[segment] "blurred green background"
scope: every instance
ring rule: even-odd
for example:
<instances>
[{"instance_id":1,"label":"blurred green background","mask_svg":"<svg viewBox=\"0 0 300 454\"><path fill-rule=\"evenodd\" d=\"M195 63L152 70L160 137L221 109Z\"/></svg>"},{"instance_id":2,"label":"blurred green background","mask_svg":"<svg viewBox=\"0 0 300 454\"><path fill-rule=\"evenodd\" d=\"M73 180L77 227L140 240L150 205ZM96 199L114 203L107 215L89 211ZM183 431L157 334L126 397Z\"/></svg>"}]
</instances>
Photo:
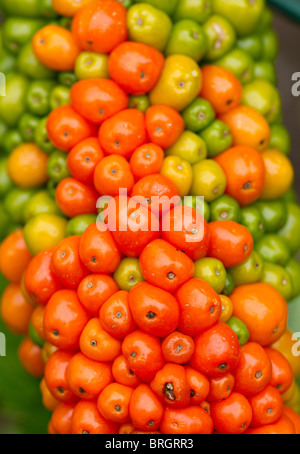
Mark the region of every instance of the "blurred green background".
<instances>
[{"instance_id":1,"label":"blurred green background","mask_svg":"<svg viewBox=\"0 0 300 454\"><path fill-rule=\"evenodd\" d=\"M41 434L46 433L48 422L50 418L50 414L42 406L39 388L39 381L29 376L22 367L18 359L17 350L19 344L22 338L17 336L11 335L0 320L0 332L4 333L6 337L6 357L0 357L0 434L8 433L11 434ZM2 275L0 275L0 295L6 284Z\"/></svg>"},{"instance_id":2,"label":"blurred green background","mask_svg":"<svg viewBox=\"0 0 300 454\"><path fill-rule=\"evenodd\" d=\"M50 414L42 407L38 380L32 378L22 369L17 356L17 349L22 338L11 335L0 320L0 331L6 335L7 357L0 357L0 434L8 433L13 434L19 433L26 434L42 434L46 432ZM283 101L283 108L285 123L291 133L293 148L292 159L296 173L296 188L300 201L300 140L299 129L300 107L300 98L294 98L291 93L291 77L294 72L300 71L300 55L295 44L300 42L300 27L298 22L285 16L280 10L274 8L274 26L279 36L280 42L280 55L277 61L277 67L279 82L279 87ZM290 303L290 315L289 326L295 332L300 332L300 299ZM270 3L288 8L291 17L300 20L300 0L271 0ZM0 296L6 283L0 274Z\"/></svg>"}]
</instances>

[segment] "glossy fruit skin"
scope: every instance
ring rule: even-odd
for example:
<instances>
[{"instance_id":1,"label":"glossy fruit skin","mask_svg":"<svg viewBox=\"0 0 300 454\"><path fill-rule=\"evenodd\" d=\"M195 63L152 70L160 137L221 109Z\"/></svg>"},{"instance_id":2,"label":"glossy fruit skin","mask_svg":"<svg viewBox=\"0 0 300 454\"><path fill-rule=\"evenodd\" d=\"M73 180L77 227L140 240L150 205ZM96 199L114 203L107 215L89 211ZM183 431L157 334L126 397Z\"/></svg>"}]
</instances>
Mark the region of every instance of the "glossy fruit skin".
<instances>
[{"instance_id":1,"label":"glossy fruit skin","mask_svg":"<svg viewBox=\"0 0 300 454\"><path fill-rule=\"evenodd\" d=\"M204 197L205 201L209 203L215 200L224 194L227 182L225 174L222 169L217 163L212 160L207 159L199 162L193 166L193 181L191 190L191 194L195 196L200 196Z\"/></svg>"},{"instance_id":2,"label":"glossy fruit skin","mask_svg":"<svg viewBox=\"0 0 300 454\"><path fill-rule=\"evenodd\" d=\"M133 392L129 408L130 417L135 427L146 432L158 429L160 425L164 412L162 404L156 395L147 384L141 384Z\"/></svg>"},{"instance_id":3,"label":"glossy fruit skin","mask_svg":"<svg viewBox=\"0 0 300 454\"><path fill-rule=\"evenodd\" d=\"M230 132L230 128L223 122L217 119L216 119L200 132L200 136L205 142L207 146L208 154L209 157L212 158L222 153L226 150L232 145L233 141L232 136Z\"/></svg>"},{"instance_id":4,"label":"glossy fruit skin","mask_svg":"<svg viewBox=\"0 0 300 454\"><path fill-rule=\"evenodd\" d=\"M272 364L272 375L270 385L276 388L280 394L284 393L289 389L292 384L293 380L293 372L291 366L285 357L278 351L272 348L268 348L265 350Z\"/></svg>"},{"instance_id":5,"label":"glossy fruit skin","mask_svg":"<svg viewBox=\"0 0 300 454\"><path fill-rule=\"evenodd\" d=\"M202 68L202 87L200 95L202 97L209 101L217 114L223 114L240 104L242 96L242 86L238 80L227 70L217 66L207 65Z\"/></svg>"},{"instance_id":6,"label":"glossy fruit skin","mask_svg":"<svg viewBox=\"0 0 300 454\"><path fill-rule=\"evenodd\" d=\"M189 389L187 385L187 381L186 372L184 367L179 365L170 363L166 363L162 369L158 371L153 380L150 384L151 388L159 398L162 402L165 405L172 408L184 408L188 405L190 398L190 394ZM172 385L171 390L165 385L170 382Z\"/></svg>"},{"instance_id":7,"label":"glossy fruit skin","mask_svg":"<svg viewBox=\"0 0 300 454\"><path fill-rule=\"evenodd\" d=\"M169 148L175 144L185 129L185 124L183 119L179 113L175 109L165 105L158 104L150 107L147 111L145 117L147 134L149 135L150 141L164 149Z\"/></svg>"},{"instance_id":8,"label":"glossy fruit skin","mask_svg":"<svg viewBox=\"0 0 300 454\"><path fill-rule=\"evenodd\" d=\"M222 294L218 296L220 296L222 307L222 312L219 321L226 322L231 318L233 310L233 305L229 297L223 294Z\"/></svg>"},{"instance_id":9,"label":"glossy fruit skin","mask_svg":"<svg viewBox=\"0 0 300 454\"><path fill-rule=\"evenodd\" d=\"M252 342L250 342L240 348L240 355L234 375L235 379L235 390L247 396L251 396L260 392L270 383L272 375L272 365L270 360L264 349L259 344Z\"/></svg>"},{"instance_id":10,"label":"glossy fruit skin","mask_svg":"<svg viewBox=\"0 0 300 454\"><path fill-rule=\"evenodd\" d=\"M300 422L299 417L299 415L293 410L286 406L284 406L283 412L285 416L287 416L292 422L295 428L295 434L299 434L300 430L299 431L300 427L299 422Z\"/></svg>"},{"instance_id":11,"label":"glossy fruit skin","mask_svg":"<svg viewBox=\"0 0 300 454\"><path fill-rule=\"evenodd\" d=\"M233 137L233 145L242 145L251 147L256 149L257 151L262 152L267 149L270 141L271 133L270 128L266 120L256 111L246 106L241 106L233 109L219 118L230 127L230 130Z\"/></svg>"},{"instance_id":12,"label":"glossy fruit skin","mask_svg":"<svg viewBox=\"0 0 300 454\"><path fill-rule=\"evenodd\" d=\"M118 291L118 286L110 276L98 274L93 274L84 278L79 285L77 292L80 301L82 305L90 315L94 316L98 315L102 304Z\"/></svg>"},{"instance_id":13,"label":"glossy fruit skin","mask_svg":"<svg viewBox=\"0 0 300 454\"><path fill-rule=\"evenodd\" d=\"M137 326L134 320L131 308L130 303L129 293L125 291L119 291L109 298L102 306L99 313L100 320L101 324L106 331L112 336L116 339L122 340L129 334L137 328Z\"/></svg>"},{"instance_id":14,"label":"glossy fruit skin","mask_svg":"<svg viewBox=\"0 0 300 454\"><path fill-rule=\"evenodd\" d=\"M63 348L72 351L77 350L79 346L79 340L82 330L88 321L89 317L80 304L79 300L75 292L70 290L60 290L53 295L47 305L44 316L44 330L48 341L59 348ZM72 331L69 330L72 323Z\"/></svg>"},{"instance_id":15,"label":"glossy fruit skin","mask_svg":"<svg viewBox=\"0 0 300 454\"><path fill-rule=\"evenodd\" d=\"M108 154L117 154L129 159L136 148L146 143L145 119L143 113L135 109L128 109L120 112L105 121L101 126L99 132L99 139L102 149Z\"/></svg>"},{"instance_id":16,"label":"glossy fruit skin","mask_svg":"<svg viewBox=\"0 0 300 454\"><path fill-rule=\"evenodd\" d=\"M219 221L226 220L238 222L240 221L240 206L236 199L225 194L220 197L211 203L210 208L211 213L210 220L213 221Z\"/></svg>"},{"instance_id":17,"label":"glossy fruit skin","mask_svg":"<svg viewBox=\"0 0 300 454\"><path fill-rule=\"evenodd\" d=\"M246 261L236 267L230 268L230 272L236 286L252 284L258 282L262 279L265 265L261 257L257 252L253 251Z\"/></svg>"},{"instance_id":18,"label":"glossy fruit skin","mask_svg":"<svg viewBox=\"0 0 300 454\"><path fill-rule=\"evenodd\" d=\"M66 232L66 236L78 235L82 235L89 225L93 224L96 220L96 216L92 214L88 214L90 215L80 215L75 217L68 221Z\"/></svg>"},{"instance_id":19,"label":"glossy fruit skin","mask_svg":"<svg viewBox=\"0 0 300 454\"><path fill-rule=\"evenodd\" d=\"M53 254L55 248L53 246L52 248L43 250L31 260L26 270L24 280L25 288L30 298L36 304L45 306L48 302L52 295L62 288L51 268L51 262Z\"/></svg>"},{"instance_id":20,"label":"glossy fruit skin","mask_svg":"<svg viewBox=\"0 0 300 454\"><path fill-rule=\"evenodd\" d=\"M229 52L233 46L236 39L235 31L229 21L228 21L223 17L219 15L213 14L208 19L203 26L208 38L208 47L207 51L205 55L205 59L209 61L214 61Z\"/></svg>"},{"instance_id":21,"label":"glossy fruit skin","mask_svg":"<svg viewBox=\"0 0 300 454\"><path fill-rule=\"evenodd\" d=\"M184 335L178 331L175 331L172 333L163 340L162 347L163 354L166 362L171 362L177 364L184 364L188 362L191 358L194 352L194 344L193 339L189 336Z\"/></svg>"},{"instance_id":22,"label":"glossy fruit skin","mask_svg":"<svg viewBox=\"0 0 300 454\"><path fill-rule=\"evenodd\" d=\"M130 40L139 42L151 46L160 51L163 52L167 44L172 28L172 22L166 13L150 5L143 3L143 5L134 5L129 8L127 19L127 24Z\"/></svg>"},{"instance_id":23,"label":"glossy fruit skin","mask_svg":"<svg viewBox=\"0 0 300 454\"><path fill-rule=\"evenodd\" d=\"M121 290L129 291L136 285L144 280L144 279L139 262L138 258L133 258L125 257L121 262L119 266L115 272L113 276L114 280Z\"/></svg>"},{"instance_id":24,"label":"glossy fruit skin","mask_svg":"<svg viewBox=\"0 0 300 454\"><path fill-rule=\"evenodd\" d=\"M167 56L174 55L185 55L193 59L198 62L202 59L206 51L207 47L207 38L202 27L198 23L193 20L186 20L181 20L175 23L172 29L168 43L165 52Z\"/></svg>"},{"instance_id":25,"label":"glossy fruit skin","mask_svg":"<svg viewBox=\"0 0 300 454\"><path fill-rule=\"evenodd\" d=\"M69 31L57 25L47 25L36 33L32 43L34 52L39 61L45 65L46 67L55 71L72 71L75 66L76 59L80 53L80 49Z\"/></svg>"},{"instance_id":26,"label":"glossy fruit skin","mask_svg":"<svg viewBox=\"0 0 300 454\"><path fill-rule=\"evenodd\" d=\"M157 239L147 245L142 252L139 258L142 275L147 282L173 294L186 281L193 277L194 273L194 265L191 259L190 259L182 252L162 239Z\"/></svg>"},{"instance_id":27,"label":"glossy fruit skin","mask_svg":"<svg viewBox=\"0 0 300 454\"><path fill-rule=\"evenodd\" d=\"M123 156L111 155L103 158L96 166L93 177L95 187L100 195L113 197L119 195L120 191L126 189L129 195L131 192L135 181L128 162Z\"/></svg>"},{"instance_id":28,"label":"glossy fruit skin","mask_svg":"<svg viewBox=\"0 0 300 454\"><path fill-rule=\"evenodd\" d=\"M104 155L97 138L92 137L85 140L79 143L68 153L67 158L67 166L73 177L82 182L86 184L93 184L94 172L96 167L99 162L103 159Z\"/></svg>"},{"instance_id":29,"label":"glossy fruit skin","mask_svg":"<svg viewBox=\"0 0 300 454\"><path fill-rule=\"evenodd\" d=\"M103 79L109 77L108 68L108 56L105 54L101 54L85 51L87 52L81 52L76 61L75 69L74 71L76 76L78 80L82 80L99 78Z\"/></svg>"},{"instance_id":30,"label":"glossy fruit skin","mask_svg":"<svg viewBox=\"0 0 300 454\"><path fill-rule=\"evenodd\" d=\"M252 416L252 409L247 399L242 394L234 393L223 401L212 403L211 408L211 414L214 424L215 429L218 433L225 434L240 434L246 431L251 422Z\"/></svg>"},{"instance_id":31,"label":"glossy fruit skin","mask_svg":"<svg viewBox=\"0 0 300 454\"><path fill-rule=\"evenodd\" d=\"M109 231L99 231L96 224L91 224L85 231L81 239L80 250L80 255L81 259L87 268L92 272L110 274L116 270L120 263L121 259L121 255ZM111 257L115 258L111 261Z\"/></svg>"},{"instance_id":32,"label":"glossy fruit skin","mask_svg":"<svg viewBox=\"0 0 300 454\"><path fill-rule=\"evenodd\" d=\"M131 157L130 162L130 169L136 180L138 180L146 176L157 173L160 173L164 158L164 154L162 148L154 144L150 143L141 146L135 150Z\"/></svg>"},{"instance_id":33,"label":"glossy fruit skin","mask_svg":"<svg viewBox=\"0 0 300 454\"><path fill-rule=\"evenodd\" d=\"M49 433L57 434L62 435L70 435L72 432L72 419L74 411L75 405L73 404L67 404L61 403L54 411L49 424Z\"/></svg>"},{"instance_id":34,"label":"glossy fruit skin","mask_svg":"<svg viewBox=\"0 0 300 454\"><path fill-rule=\"evenodd\" d=\"M237 287L231 296L234 308L233 315L239 318L245 323L249 330L250 334L250 341L257 342L264 346L270 345L280 338L286 329L287 317L287 306L286 302L276 289L268 284L262 283L253 284Z\"/></svg>"},{"instance_id":35,"label":"glossy fruit skin","mask_svg":"<svg viewBox=\"0 0 300 454\"><path fill-rule=\"evenodd\" d=\"M252 408L252 416L251 427L258 427L264 425L275 423L282 416L283 412L283 403L281 397L279 393L276 389L271 386L268 386L261 392L250 398L249 402Z\"/></svg>"},{"instance_id":36,"label":"glossy fruit skin","mask_svg":"<svg viewBox=\"0 0 300 454\"><path fill-rule=\"evenodd\" d=\"M141 43L125 42L116 48L111 54L109 58L109 73L111 78L125 90L128 94L142 95L151 91L158 81L164 66L164 56L158 51L151 47Z\"/></svg>"},{"instance_id":37,"label":"glossy fruit skin","mask_svg":"<svg viewBox=\"0 0 300 454\"><path fill-rule=\"evenodd\" d=\"M207 148L206 144L203 139L196 134L189 131L184 131L174 145L166 150L166 155L170 157L178 157L188 162L193 165L200 161L204 160L207 156ZM190 182L189 189L190 189L191 184Z\"/></svg>"},{"instance_id":38,"label":"glossy fruit skin","mask_svg":"<svg viewBox=\"0 0 300 454\"><path fill-rule=\"evenodd\" d=\"M124 340L122 346L122 352L129 365L130 369L142 380L147 383L151 382L155 375L162 367L164 363L161 346L159 338L145 333L139 330L137 330L127 336Z\"/></svg>"},{"instance_id":39,"label":"glossy fruit skin","mask_svg":"<svg viewBox=\"0 0 300 454\"><path fill-rule=\"evenodd\" d=\"M189 194L192 183L193 174L191 165L188 161L184 160L177 156L169 156L164 159L162 167L160 172L167 177L174 182L178 190L180 196L183 197L187 196Z\"/></svg>"},{"instance_id":40,"label":"glossy fruit skin","mask_svg":"<svg viewBox=\"0 0 300 454\"><path fill-rule=\"evenodd\" d=\"M129 294L129 305L134 320L138 327L144 332L155 336L164 338L176 329L179 319L179 306L175 298L167 292L151 285L145 282L143 282L132 288Z\"/></svg>"},{"instance_id":41,"label":"glossy fruit skin","mask_svg":"<svg viewBox=\"0 0 300 454\"><path fill-rule=\"evenodd\" d=\"M224 322L219 322L199 335L195 339L195 352L190 362L191 366L200 372L211 377L220 377L233 370L236 366L239 355L239 344L238 339L233 331ZM216 347L218 345L217 353L216 355Z\"/></svg>"},{"instance_id":42,"label":"glossy fruit skin","mask_svg":"<svg viewBox=\"0 0 300 454\"><path fill-rule=\"evenodd\" d=\"M215 118L215 114L214 110L211 105L208 101L204 99L199 97L192 102L182 113L182 116L185 122L187 129L195 133L199 132L207 127Z\"/></svg>"},{"instance_id":43,"label":"glossy fruit skin","mask_svg":"<svg viewBox=\"0 0 300 454\"><path fill-rule=\"evenodd\" d=\"M248 35L255 31L256 28L259 23L265 7L263 0L261 0L254 4L249 4L248 2L244 1L237 3L231 0L228 2L224 0L216 0L214 3L214 11L218 14L222 15L229 19L234 26L239 36L243 36Z\"/></svg>"},{"instance_id":44,"label":"glossy fruit skin","mask_svg":"<svg viewBox=\"0 0 300 454\"><path fill-rule=\"evenodd\" d=\"M261 196L262 200L273 200L277 199L281 197L290 189L294 179L294 170L291 163L289 159L277 150L266 150L262 155L264 162L266 170L266 174L265 183Z\"/></svg>"},{"instance_id":45,"label":"glossy fruit skin","mask_svg":"<svg viewBox=\"0 0 300 454\"><path fill-rule=\"evenodd\" d=\"M236 199L241 206L249 205L257 200L260 196L263 190L265 182L265 168L263 159L257 151L248 147L238 146L240 147L234 147L224 152L215 159L220 165L225 173L227 178L227 182L226 193Z\"/></svg>"},{"instance_id":46,"label":"glossy fruit skin","mask_svg":"<svg viewBox=\"0 0 300 454\"><path fill-rule=\"evenodd\" d=\"M81 400L75 407L72 419L72 434L84 435L85 434L118 434L119 425L115 423L110 422L103 418L98 410L96 401L87 401Z\"/></svg>"},{"instance_id":47,"label":"glossy fruit skin","mask_svg":"<svg viewBox=\"0 0 300 454\"><path fill-rule=\"evenodd\" d=\"M205 410L204 410L198 406L191 406L185 409L176 409L168 408L165 412L163 420L161 424L161 430L163 434L172 434L176 435L185 434L211 434L213 429L213 424L212 420ZM177 426L175 423L176 420Z\"/></svg>"},{"instance_id":48,"label":"glossy fruit skin","mask_svg":"<svg viewBox=\"0 0 300 454\"><path fill-rule=\"evenodd\" d=\"M150 101L152 105L157 105L164 104L178 111L184 110L193 100L199 93L201 88L202 80L201 72L195 61L188 57L173 55L166 59L164 68L158 82L154 88L150 93Z\"/></svg>"},{"instance_id":49,"label":"glossy fruit skin","mask_svg":"<svg viewBox=\"0 0 300 454\"><path fill-rule=\"evenodd\" d=\"M166 176L159 174L144 177L136 183L133 188L131 196L136 200L141 201L144 199L144 204L148 207L150 199L150 207L152 215L157 216L157 217L165 212L170 211L171 207L180 203L180 197L176 185Z\"/></svg>"},{"instance_id":50,"label":"glossy fruit skin","mask_svg":"<svg viewBox=\"0 0 300 454\"><path fill-rule=\"evenodd\" d=\"M77 353L72 358L69 363L67 370L67 379L70 387L74 394L79 398L83 398L87 400L95 400L107 385L112 382L111 365L93 361L86 357L81 353Z\"/></svg>"},{"instance_id":51,"label":"glossy fruit skin","mask_svg":"<svg viewBox=\"0 0 300 454\"><path fill-rule=\"evenodd\" d=\"M131 95L129 98L129 103L128 107L140 110L144 115L150 106L150 103L148 95Z\"/></svg>"},{"instance_id":52,"label":"glossy fruit skin","mask_svg":"<svg viewBox=\"0 0 300 454\"><path fill-rule=\"evenodd\" d=\"M264 221L260 210L254 205L249 206L241 208L241 217L240 221L242 225L243 225L248 229L252 236L255 241L259 240L264 235L265 231Z\"/></svg>"},{"instance_id":53,"label":"glossy fruit skin","mask_svg":"<svg viewBox=\"0 0 300 454\"><path fill-rule=\"evenodd\" d=\"M192 279L187 282L177 291L176 295L180 308L180 312L178 328L183 333L192 337L196 336L210 328L219 320L221 313L221 302L216 292L206 282L199 279Z\"/></svg>"},{"instance_id":54,"label":"glossy fruit skin","mask_svg":"<svg viewBox=\"0 0 300 454\"><path fill-rule=\"evenodd\" d=\"M63 287L73 290L76 290L81 282L89 273L81 261L79 254L80 236L73 236L63 240L56 248L52 257L52 269L61 283Z\"/></svg>"},{"instance_id":55,"label":"glossy fruit skin","mask_svg":"<svg viewBox=\"0 0 300 454\"><path fill-rule=\"evenodd\" d=\"M55 147L64 151L69 151L81 141L94 135L94 128L70 106L62 106L51 112L47 121L47 130L49 138Z\"/></svg>"},{"instance_id":56,"label":"glossy fruit skin","mask_svg":"<svg viewBox=\"0 0 300 454\"><path fill-rule=\"evenodd\" d=\"M118 423L123 423L129 422L130 418L129 413L129 405L132 397L133 389L130 387L114 383L112 383L105 388L101 393L98 399L97 406L100 412L105 419Z\"/></svg>"},{"instance_id":57,"label":"glossy fruit skin","mask_svg":"<svg viewBox=\"0 0 300 454\"><path fill-rule=\"evenodd\" d=\"M258 428L248 429L246 433L246 434L253 435L288 435L295 434L295 430L294 426L292 422L287 416L283 415L276 423L262 426Z\"/></svg>"},{"instance_id":58,"label":"glossy fruit skin","mask_svg":"<svg viewBox=\"0 0 300 454\"><path fill-rule=\"evenodd\" d=\"M96 214L97 210L96 207L98 196L95 190L90 186L84 184L80 182L73 178L66 178L60 182L56 189L55 196L57 204L63 213L70 218L73 217L85 214Z\"/></svg>"},{"instance_id":59,"label":"glossy fruit skin","mask_svg":"<svg viewBox=\"0 0 300 454\"><path fill-rule=\"evenodd\" d=\"M265 263L264 266L262 278L262 281L274 286L279 292L283 297L287 301L291 300L293 296L293 292L294 284L292 280L291 276L287 270L283 267L275 264L269 263Z\"/></svg>"},{"instance_id":60,"label":"glossy fruit skin","mask_svg":"<svg viewBox=\"0 0 300 454\"><path fill-rule=\"evenodd\" d=\"M123 196L117 197L109 201L107 210L105 210L105 217L107 220L107 225L116 244L121 252L128 257L137 258L148 244L159 237L159 222L156 213L151 213L143 198L136 198L136 194L132 194L131 198Z\"/></svg>"},{"instance_id":61,"label":"glossy fruit skin","mask_svg":"<svg viewBox=\"0 0 300 454\"><path fill-rule=\"evenodd\" d=\"M237 336L239 340L239 344L240 346L244 345L248 342L249 338L249 332L247 326L239 319L235 317L231 317L226 323L235 333Z\"/></svg>"},{"instance_id":62,"label":"glossy fruit skin","mask_svg":"<svg viewBox=\"0 0 300 454\"><path fill-rule=\"evenodd\" d=\"M210 242L207 256L216 258L222 261L225 267L227 268L238 265L247 259L253 250L253 239L249 231L244 227L232 221L217 221L209 223ZM226 253L230 251L230 254Z\"/></svg>"},{"instance_id":63,"label":"glossy fruit skin","mask_svg":"<svg viewBox=\"0 0 300 454\"><path fill-rule=\"evenodd\" d=\"M208 225L205 220L201 215L201 214L194 209L184 205L179 205L172 208L170 212L165 214L163 218L163 225L162 238L180 250L184 252L194 261L206 256L209 245L210 238Z\"/></svg>"},{"instance_id":64,"label":"glossy fruit skin","mask_svg":"<svg viewBox=\"0 0 300 454\"><path fill-rule=\"evenodd\" d=\"M275 233L285 225L287 220L287 206L282 199L271 201L259 201L254 205L260 210L266 232Z\"/></svg>"},{"instance_id":65,"label":"glossy fruit skin","mask_svg":"<svg viewBox=\"0 0 300 454\"><path fill-rule=\"evenodd\" d=\"M128 363L124 356L120 354L114 361L112 367L112 372L114 379L117 383L132 387L132 388L136 388L141 382L141 381L133 372L130 368Z\"/></svg>"},{"instance_id":66,"label":"glossy fruit skin","mask_svg":"<svg viewBox=\"0 0 300 454\"><path fill-rule=\"evenodd\" d=\"M72 34L79 47L83 50L91 51L99 53L109 53L117 46L127 39L126 14L126 8L118 2L110 0L88 4L79 10L76 14L72 23Z\"/></svg>"},{"instance_id":67,"label":"glossy fruit skin","mask_svg":"<svg viewBox=\"0 0 300 454\"><path fill-rule=\"evenodd\" d=\"M72 107L86 119L91 122L97 124L103 123L106 119L111 117L128 106L128 95L114 82L108 79L93 79L89 79L80 81L74 84L71 89L70 95Z\"/></svg>"},{"instance_id":68,"label":"glossy fruit skin","mask_svg":"<svg viewBox=\"0 0 300 454\"><path fill-rule=\"evenodd\" d=\"M234 384L234 379L233 374L229 373L221 377L215 378L211 378L209 381L209 393L206 399L210 402L217 402L223 400L224 400L230 396L233 390Z\"/></svg>"},{"instance_id":69,"label":"glossy fruit skin","mask_svg":"<svg viewBox=\"0 0 300 454\"><path fill-rule=\"evenodd\" d=\"M275 123L280 115L282 106L281 103L281 98L278 91L272 84L265 80L256 80L252 82L245 85L243 92L243 104L253 108L260 112L267 120L270 124Z\"/></svg>"},{"instance_id":70,"label":"glossy fruit skin","mask_svg":"<svg viewBox=\"0 0 300 454\"><path fill-rule=\"evenodd\" d=\"M190 390L190 405L197 404L202 404L208 396L210 388L210 383L208 378L204 375L194 369L190 367L186 367L186 377Z\"/></svg>"},{"instance_id":71,"label":"glossy fruit skin","mask_svg":"<svg viewBox=\"0 0 300 454\"><path fill-rule=\"evenodd\" d=\"M93 318L86 324L81 334L80 339L80 349L82 353L90 359L97 362L101 362L105 363L114 361L121 353L121 342L110 335L103 327L101 323L99 318Z\"/></svg>"}]
</instances>

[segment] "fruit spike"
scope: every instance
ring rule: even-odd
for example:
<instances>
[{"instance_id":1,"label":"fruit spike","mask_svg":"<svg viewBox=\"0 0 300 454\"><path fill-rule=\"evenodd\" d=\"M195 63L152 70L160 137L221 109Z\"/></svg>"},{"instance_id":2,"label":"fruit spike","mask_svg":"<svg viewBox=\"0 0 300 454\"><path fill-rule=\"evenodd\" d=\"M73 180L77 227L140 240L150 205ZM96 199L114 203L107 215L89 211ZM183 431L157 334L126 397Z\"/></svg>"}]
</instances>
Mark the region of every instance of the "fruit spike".
<instances>
[{"instance_id":1,"label":"fruit spike","mask_svg":"<svg viewBox=\"0 0 300 454\"><path fill-rule=\"evenodd\" d=\"M277 38L272 28L272 16L264 1L198 0L110 0L92 1L52 0L52 8L38 0L0 0L6 16L2 29L3 48L0 52L0 71L5 73L7 97L0 97L0 145L5 157L0 158L0 271L10 283L2 295L1 317L11 332L25 336L17 354L28 373L42 379L40 388L44 406L53 413L47 430L52 434L182 434L299 433L299 391L300 357L290 353L298 347L287 327L288 301L299 296L299 262L293 257L299 250L300 211L292 189L294 173L289 157L290 137L281 122L281 98L276 86L274 60L278 51Z\"/></svg>"}]
</instances>

